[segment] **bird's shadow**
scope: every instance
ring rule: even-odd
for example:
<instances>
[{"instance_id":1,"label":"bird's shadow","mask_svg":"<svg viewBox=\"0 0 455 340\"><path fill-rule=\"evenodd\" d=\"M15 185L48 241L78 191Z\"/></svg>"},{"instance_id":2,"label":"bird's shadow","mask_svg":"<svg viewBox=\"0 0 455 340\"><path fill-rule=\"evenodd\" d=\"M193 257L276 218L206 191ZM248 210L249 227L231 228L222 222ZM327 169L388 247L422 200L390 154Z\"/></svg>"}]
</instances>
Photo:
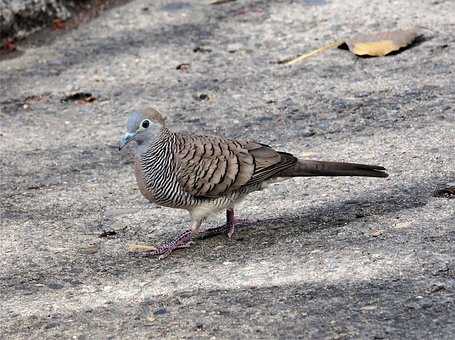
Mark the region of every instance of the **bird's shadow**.
<instances>
[{"instance_id":1,"label":"bird's shadow","mask_svg":"<svg viewBox=\"0 0 455 340\"><path fill-rule=\"evenodd\" d=\"M252 221L239 225L235 238L240 241L245 238L252 239L259 233L261 238L266 237L269 245L285 238L300 234L317 232L326 229L337 228L355 221L373 216L380 216L426 205L436 184L445 182L443 178L434 178L422 183L412 183L408 185L396 186L388 191L380 192L366 192L361 196L357 196L353 199L339 201L335 200L315 206L307 207L302 210L296 209L291 212L290 210L278 217ZM200 238L203 239L212 238L220 233L208 233Z\"/></svg>"}]
</instances>

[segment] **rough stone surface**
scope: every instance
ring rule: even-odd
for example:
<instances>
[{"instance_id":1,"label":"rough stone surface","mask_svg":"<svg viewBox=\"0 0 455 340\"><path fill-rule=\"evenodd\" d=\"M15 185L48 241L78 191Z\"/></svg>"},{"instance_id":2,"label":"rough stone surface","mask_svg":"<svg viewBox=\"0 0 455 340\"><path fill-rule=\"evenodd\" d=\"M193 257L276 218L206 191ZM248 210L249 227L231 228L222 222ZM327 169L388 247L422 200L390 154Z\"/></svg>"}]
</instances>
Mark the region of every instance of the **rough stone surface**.
<instances>
[{"instance_id":1,"label":"rough stone surface","mask_svg":"<svg viewBox=\"0 0 455 340\"><path fill-rule=\"evenodd\" d=\"M74 27L96 15L102 10L118 4L127 2L129 0L81 0L77 1L69 0L0 0L0 41L0 49L4 41L9 40L22 39L44 28L55 27L60 30L66 21L68 27Z\"/></svg>"},{"instance_id":2,"label":"rough stone surface","mask_svg":"<svg viewBox=\"0 0 455 340\"><path fill-rule=\"evenodd\" d=\"M453 339L455 331L455 200L431 196L433 191L455 180L455 120L454 51L455 3L451 1L332 1L239 1L211 7L206 1L135 1L104 13L88 24L71 31L46 34L18 45L21 54L0 62L0 200L1 204L0 309L0 338L184 338ZM128 255L127 243L157 244L186 228L189 219L185 212L150 206L137 191L128 156L116 150L129 111L150 103L166 113L174 129L254 139L308 158L375 163L388 167L391 176L387 179L332 178L293 179L251 196L238 210L242 217L257 220L255 226L239 232L233 242L222 236L202 240L164 260ZM410 27L417 24L428 28L424 41L399 54L384 58L360 59L343 50L332 50L297 66L276 65L277 60L305 52L354 33ZM96 101L60 101L77 92L89 92ZM223 220L220 215L209 222L215 225Z\"/></svg>"},{"instance_id":3,"label":"rough stone surface","mask_svg":"<svg viewBox=\"0 0 455 340\"><path fill-rule=\"evenodd\" d=\"M50 25L54 19L68 20L71 16L71 9L75 8L75 1L61 0L0 0L0 39L16 37L23 37L39 29Z\"/></svg>"}]
</instances>

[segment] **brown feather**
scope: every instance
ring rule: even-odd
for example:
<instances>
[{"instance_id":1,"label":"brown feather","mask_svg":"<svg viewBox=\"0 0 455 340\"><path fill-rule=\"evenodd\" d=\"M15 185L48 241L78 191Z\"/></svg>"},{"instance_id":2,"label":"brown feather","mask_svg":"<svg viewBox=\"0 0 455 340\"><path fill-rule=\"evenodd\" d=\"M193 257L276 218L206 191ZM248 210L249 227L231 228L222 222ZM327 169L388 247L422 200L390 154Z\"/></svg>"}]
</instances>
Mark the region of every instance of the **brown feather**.
<instances>
[{"instance_id":1,"label":"brown feather","mask_svg":"<svg viewBox=\"0 0 455 340\"><path fill-rule=\"evenodd\" d=\"M285 177L301 177L324 176L350 176L373 177L388 177L384 167L380 166L352 163L334 162L310 160L298 160L298 162L293 166L282 171L279 175Z\"/></svg>"},{"instance_id":2,"label":"brown feather","mask_svg":"<svg viewBox=\"0 0 455 340\"><path fill-rule=\"evenodd\" d=\"M277 152L268 146L250 141L235 141L215 136L199 136L177 135L180 140L175 144L179 146L176 153L177 169L177 178L186 191L196 196L213 197L220 196L228 192L237 190L244 186L255 185L275 175L279 172L291 166L296 162L296 158L289 154Z\"/></svg>"}]
</instances>

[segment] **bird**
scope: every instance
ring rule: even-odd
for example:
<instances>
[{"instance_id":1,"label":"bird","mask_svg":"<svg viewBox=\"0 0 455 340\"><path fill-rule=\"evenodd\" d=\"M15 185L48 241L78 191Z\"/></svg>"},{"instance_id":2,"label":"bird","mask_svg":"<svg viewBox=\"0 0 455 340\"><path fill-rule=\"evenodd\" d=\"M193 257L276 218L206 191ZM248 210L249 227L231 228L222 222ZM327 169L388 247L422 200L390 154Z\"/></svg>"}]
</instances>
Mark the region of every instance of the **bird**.
<instances>
[{"instance_id":1,"label":"bird","mask_svg":"<svg viewBox=\"0 0 455 340\"><path fill-rule=\"evenodd\" d=\"M214 233L226 233L231 239L239 222L234 213L235 206L249 194L266 188L269 184L296 177L331 176L354 176L388 178L385 167L373 165L301 159L290 153L275 150L271 146L251 140L239 140L210 135L198 135L173 131L167 127L165 116L153 108L146 108L140 111L135 111L130 114L127 121L127 130L120 140L119 151L127 145L131 145L134 171L138 187L143 196L151 202L161 206L187 210L191 218L191 226L172 240L154 247L149 253L163 259L177 249L189 247L196 236L207 235ZM226 211L226 225L201 231L201 225L208 217L222 211Z\"/></svg>"}]
</instances>

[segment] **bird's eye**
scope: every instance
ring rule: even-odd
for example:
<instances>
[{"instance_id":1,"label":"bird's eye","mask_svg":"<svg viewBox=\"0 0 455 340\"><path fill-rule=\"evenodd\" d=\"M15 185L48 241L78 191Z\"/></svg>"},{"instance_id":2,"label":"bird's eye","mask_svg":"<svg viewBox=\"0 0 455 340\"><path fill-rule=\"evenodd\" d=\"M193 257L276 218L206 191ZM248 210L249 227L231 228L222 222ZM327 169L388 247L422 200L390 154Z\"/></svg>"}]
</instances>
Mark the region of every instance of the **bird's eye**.
<instances>
[{"instance_id":1,"label":"bird's eye","mask_svg":"<svg viewBox=\"0 0 455 340\"><path fill-rule=\"evenodd\" d=\"M143 120L141 124L142 128L146 129L147 128L149 127L150 123L150 121L146 119L147 120Z\"/></svg>"}]
</instances>

